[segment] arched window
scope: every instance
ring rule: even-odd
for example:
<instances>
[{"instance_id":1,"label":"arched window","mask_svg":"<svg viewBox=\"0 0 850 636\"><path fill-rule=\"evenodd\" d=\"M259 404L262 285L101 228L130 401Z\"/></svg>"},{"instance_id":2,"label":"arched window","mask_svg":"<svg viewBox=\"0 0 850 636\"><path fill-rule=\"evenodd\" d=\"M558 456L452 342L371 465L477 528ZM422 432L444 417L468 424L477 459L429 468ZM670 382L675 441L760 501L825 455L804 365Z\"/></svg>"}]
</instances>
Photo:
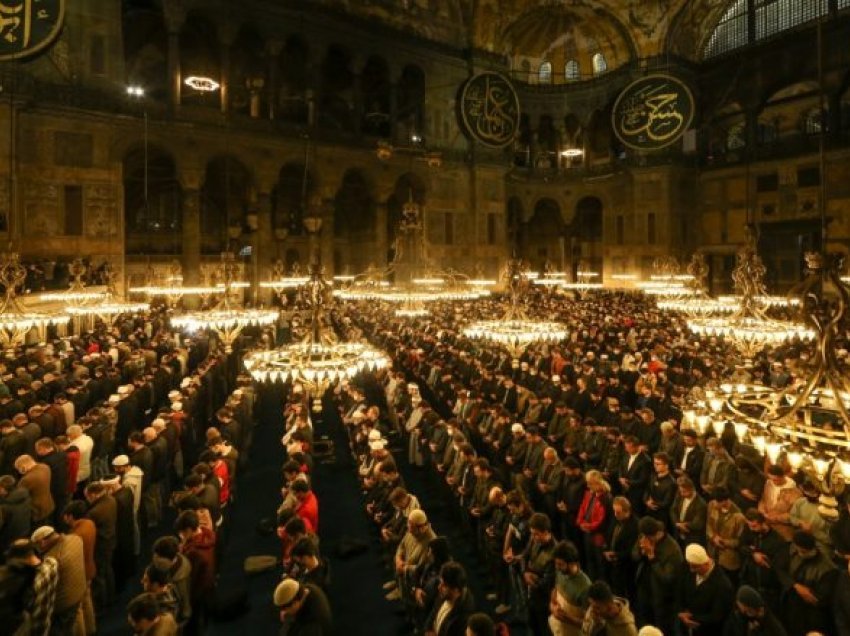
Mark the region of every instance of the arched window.
<instances>
[{"instance_id":1,"label":"arched window","mask_svg":"<svg viewBox=\"0 0 850 636\"><path fill-rule=\"evenodd\" d=\"M606 72L608 68L606 59L603 54L600 52L593 55L592 60L593 71L594 75L600 75Z\"/></svg>"},{"instance_id":2,"label":"arched window","mask_svg":"<svg viewBox=\"0 0 850 636\"><path fill-rule=\"evenodd\" d=\"M568 81L576 81L580 79L580 69L578 61L574 59L566 61L565 68L565 79Z\"/></svg>"},{"instance_id":3,"label":"arched window","mask_svg":"<svg viewBox=\"0 0 850 636\"><path fill-rule=\"evenodd\" d=\"M734 0L721 18L708 41L703 55L708 58L729 52L752 43L749 38L750 32L754 33L756 41L771 37L777 34L815 20L828 14L830 0L807 0L803 3L799 0ZM839 8L850 7L850 0L839 0ZM754 18L754 29L750 29L750 17Z\"/></svg>"},{"instance_id":4,"label":"arched window","mask_svg":"<svg viewBox=\"0 0 850 636\"><path fill-rule=\"evenodd\" d=\"M746 146L746 128L744 122L739 122L729 128L726 139L726 149L730 151L740 149Z\"/></svg>"},{"instance_id":5,"label":"arched window","mask_svg":"<svg viewBox=\"0 0 850 636\"><path fill-rule=\"evenodd\" d=\"M550 84L552 80L552 67L551 63L547 61L542 63L539 68L538 75L538 80L540 84Z\"/></svg>"},{"instance_id":6,"label":"arched window","mask_svg":"<svg viewBox=\"0 0 850 636\"><path fill-rule=\"evenodd\" d=\"M814 108L804 114L802 120L802 132L807 135L815 136L820 134L822 130L823 120L822 114L820 108Z\"/></svg>"}]
</instances>

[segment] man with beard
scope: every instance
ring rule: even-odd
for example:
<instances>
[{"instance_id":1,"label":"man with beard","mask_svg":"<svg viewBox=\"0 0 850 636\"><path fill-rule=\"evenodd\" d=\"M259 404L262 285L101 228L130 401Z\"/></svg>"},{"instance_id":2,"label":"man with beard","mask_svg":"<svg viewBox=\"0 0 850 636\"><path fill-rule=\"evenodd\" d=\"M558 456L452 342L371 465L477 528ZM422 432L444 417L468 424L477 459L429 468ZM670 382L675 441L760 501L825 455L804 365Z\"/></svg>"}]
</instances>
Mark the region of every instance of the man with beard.
<instances>
[{"instance_id":1,"label":"man with beard","mask_svg":"<svg viewBox=\"0 0 850 636\"><path fill-rule=\"evenodd\" d=\"M736 596L734 611L726 620L723 632L723 636L786 636L786 630L770 609L766 605L761 595L752 587L744 585L739 588Z\"/></svg>"},{"instance_id":2,"label":"man with beard","mask_svg":"<svg viewBox=\"0 0 850 636\"><path fill-rule=\"evenodd\" d=\"M739 547L742 557L742 566L740 572L740 582L755 589L774 612L779 611L781 586L778 572L788 570L788 545L777 532L768 525L763 514L752 507L745 512L746 526L741 536Z\"/></svg>"},{"instance_id":3,"label":"man with beard","mask_svg":"<svg viewBox=\"0 0 850 636\"><path fill-rule=\"evenodd\" d=\"M790 636L800 636L814 632L830 633L831 627L832 596L838 576L838 571L834 564L818 550L814 536L810 533L800 530L793 535L788 572L780 574L785 592L783 604L785 612L785 623Z\"/></svg>"}]
</instances>

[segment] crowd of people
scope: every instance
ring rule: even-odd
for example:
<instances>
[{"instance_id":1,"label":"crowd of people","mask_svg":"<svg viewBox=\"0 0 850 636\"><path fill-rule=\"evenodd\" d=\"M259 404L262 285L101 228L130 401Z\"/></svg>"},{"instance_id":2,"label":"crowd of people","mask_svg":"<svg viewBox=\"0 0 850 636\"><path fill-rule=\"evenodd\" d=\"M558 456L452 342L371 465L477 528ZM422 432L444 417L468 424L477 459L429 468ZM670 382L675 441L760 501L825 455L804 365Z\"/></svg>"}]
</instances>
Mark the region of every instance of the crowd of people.
<instances>
[{"instance_id":1,"label":"crowd of people","mask_svg":"<svg viewBox=\"0 0 850 636\"><path fill-rule=\"evenodd\" d=\"M379 304L336 305L329 320L342 337L371 340L394 360L390 369L333 385L321 396L300 385L287 387L282 422L282 488L276 519L283 575L271 595L284 634L329 636L333 631L330 560L321 548L314 468L321 446L313 425L327 417L344 425L367 517L383 555L387 576L383 592L416 633L428 636L490 636L494 634L750 636L850 633L850 494L839 469L825 476L770 461L736 437L735 429L695 431L684 418L686 407L723 382L757 382L781 389L807 374L810 353L801 342L770 348L746 362L724 341L691 337L679 318L660 312L647 299L632 295L597 294L581 301L542 293L530 300L537 314L561 318L570 328L566 342L530 345L517 360L500 347L463 336L466 321L498 311L498 301L436 305L427 319L401 319ZM4 634L96 634L98 617L114 608L122 590L140 577L143 593L132 598L125 611L134 634L204 634L230 515L251 444L256 396L249 376L238 375L238 357L212 353L203 337L181 344L157 312L106 329L8 351L0 364L0 611ZM430 482L487 574L471 568L401 474L419 475L411 484ZM836 358L846 366L848 353L841 347Z\"/></svg>"},{"instance_id":2,"label":"crowd of people","mask_svg":"<svg viewBox=\"0 0 850 636\"><path fill-rule=\"evenodd\" d=\"M100 617L115 611L121 592L141 579L143 593L133 598L126 609L132 633L158 635L205 633L206 609L215 589L217 563L226 535L228 510L236 490L236 476L251 446L254 394L249 376L237 377L223 355L211 351L204 336L179 345L163 314L157 312L77 337L68 337L7 351L0 364L0 548L4 556L0 572L0 623L3 633L24 636L96 634Z\"/></svg>"},{"instance_id":3,"label":"crowd of people","mask_svg":"<svg viewBox=\"0 0 850 636\"><path fill-rule=\"evenodd\" d=\"M686 406L723 382L754 381L780 388L804 375L809 354L801 342L768 349L746 362L726 342L690 337L681 320L661 312L639 296L602 294L580 301L542 294L532 302L536 314L562 318L570 327L569 341L531 346L516 361L501 348L462 336L464 322L496 309L485 301L460 307L437 306L428 318L412 322L371 303L342 310L335 319L355 336L364 335L392 356L395 367L381 376L381 391L366 381L342 388L341 410L360 469L365 508L386 548L392 577L385 586L388 600L402 605L415 633L439 635L493 633L494 621L475 611L496 604L492 615L503 625L525 625L529 633L588 636L602 634L789 635L850 633L850 497L838 468L823 480L810 471L793 471L785 461L774 464L737 438L731 424L719 435L710 427L700 434L682 421ZM444 537L437 536L415 494L404 489L399 467L404 462L434 479L487 569L487 599L472 599L464 567L453 559ZM400 435L406 442L394 455L387 446ZM846 349L838 350L839 360L847 365Z\"/></svg>"}]
</instances>

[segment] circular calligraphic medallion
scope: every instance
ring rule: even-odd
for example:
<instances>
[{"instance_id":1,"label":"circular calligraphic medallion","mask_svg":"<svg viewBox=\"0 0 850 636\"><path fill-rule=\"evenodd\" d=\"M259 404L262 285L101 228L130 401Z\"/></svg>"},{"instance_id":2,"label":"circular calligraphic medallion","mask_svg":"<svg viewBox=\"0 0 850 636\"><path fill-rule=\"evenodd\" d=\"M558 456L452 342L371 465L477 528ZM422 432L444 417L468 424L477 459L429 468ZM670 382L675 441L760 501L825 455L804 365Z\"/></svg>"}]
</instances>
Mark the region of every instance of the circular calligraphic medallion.
<instances>
[{"instance_id":1,"label":"circular calligraphic medallion","mask_svg":"<svg viewBox=\"0 0 850 636\"><path fill-rule=\"evenodd\" d=\"M512 142L518 131L520 116L520 108L518 96L510 81L501 74L490 72L484 72L473 76L462 85L458 105L458 117L462 128L466 134L478 142L491 147L502 147Z\"/></svg>"},{"instance_id":2,"label":"circular calligraphic medallion","mask_svg":"<svg viewBox=\"0 0 850 636\"><path fill-rule=\"evenodd\" d=\"M61 33L65 16L65 0L3 0L0 4L0 61L30 57L43 50L55 41Z\"/></svg>"},{"instance_id":3,"label":"circular calligraphic medallion","mask_svg":"<svg viewBox=\"0 0 850 636\"><path fill-rule=\"evenodd\" d=\"M654 74L639 79L631 83L621 92L614 105L612 113L612 125L616 135L624 144L636 150L649 151L661 149L677 141L689 127L694 117L695 107L693 96L687 85L677 78L661 74Z\"/></svg>"}]
</instances>

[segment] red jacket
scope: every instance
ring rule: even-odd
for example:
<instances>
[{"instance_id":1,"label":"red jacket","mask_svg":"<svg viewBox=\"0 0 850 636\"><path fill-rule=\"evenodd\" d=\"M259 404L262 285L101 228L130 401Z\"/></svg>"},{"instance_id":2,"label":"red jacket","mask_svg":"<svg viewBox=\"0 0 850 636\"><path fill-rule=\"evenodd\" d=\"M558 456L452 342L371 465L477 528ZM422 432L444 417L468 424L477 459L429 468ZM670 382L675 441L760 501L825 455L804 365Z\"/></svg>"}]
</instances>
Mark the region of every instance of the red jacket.
<instances>
[{"instance_id":1,"label":"red jacket","mask_svg":"<svg viewBox=\"0 0 850 636\"><path fill-rule=\"evenodd\" d=\"M580 527L585 533L589 534L594 545L601 547L605 541L605 523L607 515L607 495L601 495L593 496L592 490L586 490L576 518L576 525ZM587 529L581 528L583 523L589 524Z\"/></svg>"},{"instance_id":2,"label":"red jacket","mask_svg":"<svg viewBox=\"0 0 850 636\"><path fill-rule=\"evenodd\" d=\"M76 489L80 460L80 451L74 446L69 446L66 451L67 463L66 461L67 471L67 493L73 495Z\"/></svg>"},{"instance_id":3,"label":"red jacket","mask_svg":"<svg viewBox=\"0 0 850 636\"><path fill-rule=\"evenodd\" d=\"M191 563L191 583L190 587L193 604L206 597L212 592L215 586L216 567L215 552L216 535L206 527L201 527L198 532L181 545L181 551Z\"/></svg>"},{"instance_id":4,"label":"red jacket","mask_svg":"<svg viewBox=\"0 0 850 636\"><path fill-rule=\"evenodd\" d=\"M226 505L229 501L230 497L230 481L229 470L226 464L222 459L217 460L212 469L213 474L218 478L220 484L219 493L219 504L222 506Z\"/></svg>"},{"instance_id":5,"label":"red jacket","mask_svg":"<svg viewBox=\"0 0 850 636\"><path fill-rule=\"evenodd\" d=\"M308 532L318 533L319 515L318 501L315 495L312 491L308 491L305 497L296 510L296 514L304 521Z\"/></svg>"}]
</instances>

